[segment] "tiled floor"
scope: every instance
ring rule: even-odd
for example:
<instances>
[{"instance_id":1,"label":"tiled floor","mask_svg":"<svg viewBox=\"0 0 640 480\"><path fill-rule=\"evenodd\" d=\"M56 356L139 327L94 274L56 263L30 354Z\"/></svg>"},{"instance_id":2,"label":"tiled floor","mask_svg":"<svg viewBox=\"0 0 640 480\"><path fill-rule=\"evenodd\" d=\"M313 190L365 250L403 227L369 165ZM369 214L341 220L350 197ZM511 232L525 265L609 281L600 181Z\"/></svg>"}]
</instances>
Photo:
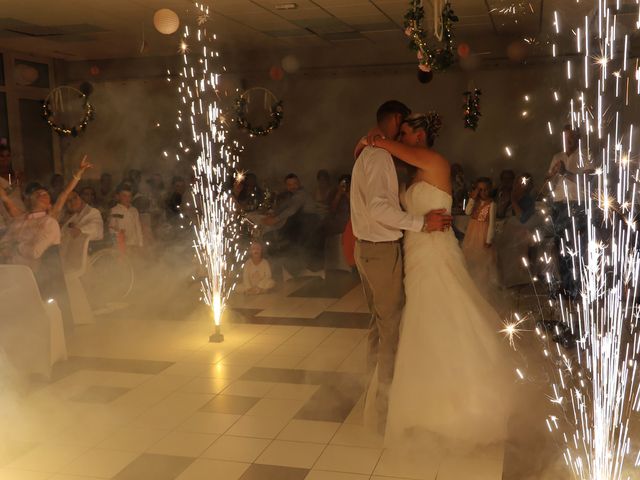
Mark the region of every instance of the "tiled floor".
<instances>
[{"instance_id":1,"label":"tiled floor","mask_svg":"<svg viewBox=\"0 0 640 480\"><path fill-rule=\"evenodd\" d=\"M360 288L347 273L336 281L313 279L291 282L278 293L260 297L234 297L224 329L225 341L219 344L209 343L210 324L205 310L196 310L179 318L151 318L125 311L101 319L94 325L78 327L69 339L70 360L55 367L52 382L25 393L3 392L0 397L0 480L92 480L398 480L405 479L472 480L525 479L527 439L467 454L438 456L430 451L402 452L383 450L382 438L362 426L362 399L365 388L365 340L368 317ZM528 424L528 417L522 417L517 429ZM549 439L535 437L541 444ZM537 392L542 403L544 392Z\"/></svg>"}]
</instances>

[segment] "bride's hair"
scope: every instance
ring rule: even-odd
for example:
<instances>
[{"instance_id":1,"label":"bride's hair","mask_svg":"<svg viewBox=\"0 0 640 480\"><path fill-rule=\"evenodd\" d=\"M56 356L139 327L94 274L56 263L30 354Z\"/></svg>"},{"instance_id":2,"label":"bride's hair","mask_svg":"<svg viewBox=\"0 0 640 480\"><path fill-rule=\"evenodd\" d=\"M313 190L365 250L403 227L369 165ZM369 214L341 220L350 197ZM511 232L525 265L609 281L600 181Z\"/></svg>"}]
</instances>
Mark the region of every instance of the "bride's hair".
<instances>
[{"instance_id":1,"label":"bride's hair","mask_svg":"<svg viewBox=\"0 0 640 480\"><path fill-rule=\"evenodd\" d=\"M442 124L441 117L434 111L427 113L415 113L408 116L404 122L411 127L414 131L419 129L424 130L427 135L427 143L429 147L432 147L435 142L435 138L437 137Z\"/></svg>"}]
</instances>

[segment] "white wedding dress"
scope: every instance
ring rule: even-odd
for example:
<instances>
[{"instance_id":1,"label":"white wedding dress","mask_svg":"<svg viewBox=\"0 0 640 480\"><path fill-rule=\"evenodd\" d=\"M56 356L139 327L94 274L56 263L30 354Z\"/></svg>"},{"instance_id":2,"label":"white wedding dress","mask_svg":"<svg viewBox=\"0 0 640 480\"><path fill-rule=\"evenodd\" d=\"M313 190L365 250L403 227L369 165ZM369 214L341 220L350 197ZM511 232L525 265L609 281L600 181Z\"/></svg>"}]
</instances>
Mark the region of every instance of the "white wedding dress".
<instances>
[{"instance_id":1,"label":"white wedding dress","mask_svg":"<svg viewBox=\"0 0 640 480\"><path fill-rule=\"evenodd\" d=\"M404 239L405 290L406 298L393 382L391 386L385 440L385 446L395 446L404 442L415 443L423 435L458 445L476 445L494 443L504 439L512 371L508 366L508 346L499 333L501 323L498 314L485 300L469 275L461 250L453 232L422 233L406 232ZM443 209L450 211L452 200L450 195L425 182L418 182L408 188L405 198L405 209L415 215L423 215L432 210Z\"/></svg>"}]
</instances>

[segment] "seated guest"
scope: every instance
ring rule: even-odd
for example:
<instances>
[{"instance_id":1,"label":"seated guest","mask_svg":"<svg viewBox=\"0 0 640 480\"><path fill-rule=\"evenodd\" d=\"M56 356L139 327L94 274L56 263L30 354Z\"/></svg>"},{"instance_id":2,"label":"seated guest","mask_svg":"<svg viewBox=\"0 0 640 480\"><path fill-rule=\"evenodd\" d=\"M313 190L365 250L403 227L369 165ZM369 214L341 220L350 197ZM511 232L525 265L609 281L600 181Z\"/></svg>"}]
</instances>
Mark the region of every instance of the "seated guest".
<instances>
[{"instance_id":1,"label":"seated guest","mask_svg":"<svg viewBox=\"0 0 640 480\"><path fill-rule=\"evenodd\" d=\"M80 181L85 170L92 167L92 164L87 161L87 156L85 155L81 161L78 171L73 175L72 179L64 188L60 193L55 203L52 205L50 200L47 210L48 215L57 220L58 222L62 213L68 197ZM0 200L12 217L18 217L24 214L24 210L20 209L10 196L6 194L0 194Z\"/></svg>"},{"instance_id":2,"label":"seated guest","mask_svg":"<svg viewBox=\"0 0 640 480\"><path fill-rule=\"evenodd\" d=\"M183 177L178 176L174 176L171 183L171 190L166 200L166 216L169 221L175 220L180 214L184 196L187 188L187 185Z\"/></svg>"},{"instance_id":3,"label":"seated guest","mask_svg":"<svg viewBox=\"0 0 640 480\"><path fill-rule=\"evenodd\" d=\"M134 198L138 194L142 178L142 174L140 170L134 169L130 169L127 173L123 179L122 184L126 184L130 185Z\"/></svg>"},{"instance_id":4,"label":"seated guest","mask_svg":"<svg viewBox=\"0 0 640 480\"><path fill-rule=\"evenodd\" d=\"M62 242L69 237L75 238L82 234L86 234L90 241L97 241L103 239L103 232L104 226L102 217L99 211L95 208L86 203L84 199L74 191L69 195L66 205L69 216L63 224L62 231Z\"/></svg>"},{"instance_id":5,"label":"seated guest","mask_svg":"<svg viewBox=\"0 0 640 480\"><path fill-rule=\"evenodd\" d=\"M65 324L71 324L72 320L66 288L58 246L61 241L61 234L58 222L49 212L52 208L50 195L44 186L37 183L31 183L25 187L25 205L27 209L27 213L13 220L6 234L0 241L0 262L25 265L31 268L43 299L54 298L60 310Z\"/></svg>"},{"instance_id":6,"label":"seated guest","mask_svg":"<svg viewBox=\"0 0 640 480\"><path fill-rule=\"evenodd\" d=\"M501 234L496 237L495 243L497 252L498 268L501 284L506 288L527 284L531 281L529 273L523 264L522 258L529 258L529 249L533 246L532 233L538 225L538 219L535 213L535 201L532 193L533 187L533 182L530 174L526 173L520 176L514 181L510 207L506 213L512 215L507 217Z\"/></svg>"},{"instance_id":7,"label":"seated guest","mask_svg":"<svg viewBox=\"0 0 640 480\"><path fill-rule=\"evenodd\" d=\"M350 191L351 175L341 175L338 186L330 195L329 214L324 222L326 235L338 235L343 233L350 216Z\"/></svg>"},{"instance_id":8,"label":"seated guest","mask_svg":"<svg viewBox=\"0 0 640 480\"><path fill-rule=\"evenodd\" d=\"M97 202L96 207L104 213L102 214L108 213L115 204L115 194L112 175L108 173L103 173L100 177L100 183L97 195Z\"/></svg>"},{"instance_id":9,"label":"seated guest","mask_svg":"<svg viewBox=\"0 0 640 480\"><path fill-rule=\"evenodd\" d=\"M12 220L7 232L0 241L0 258L6 263L20 264L28 266L37 271L43 254L52 246L60 244L61 238L60 228L56 220L47 213L51 207L51 198L45 187L37 183L30 183L25 189L25 201L27 209L27 213Z\"/></svg>"},{"instance_id":10,"label":"seated guest","mask_svg":"<svg viewBox=\"0 0 640 480\"><path fill-rule=\"evenodd\" d=\"M84 203L92 207L97 208L98 203L97 202L97 194L94 188L90 186L85 186L80 189L79 195L83 199Z\"/></svg>"},{"instance_id":11,"label":"seated guest","mask_svg":"<svg viewBox=\"0 0 640 480\"><path fill-rule=\"evenodd\" d=\"M51 201L54 205L58 197L62 192L64 188L64 177L60 174L55 174L51 177L50 184L50 189Z\"/></svg>"},{"instance_id":12,"label":"seated guest","mask_svg":"<svg viewBox=\"0 0 640 480\"><path fill-rule=\"evenodd\" d=\"M244 178L243 187L237 196L237 200L243 210L248 211L256 210L262 203L264 196L262 189L259 188L257 178L254 173L247 173Z\"/></svg>"},{"instance_id":13,"label":"seated guest","mask_svg":"<svg viewBox=\"0 0 640 480\"><path fill-rule=\"evenodd\" d=\"M314 199L302 186L298 176L293 173L289 173L285 178L285 185L286 189L280 203L279 211L274 215L266 216L262 221L264 225L283 227L289 218L293 217L295 214L300 213L317 217L318 213Z\"/></svg>"},{"instance_id":14,"label":"seated guest","mask_svg":"<svg viewBox=\"0 0 640 480\"><path fill-rule=\"evenodd\" d=\"M253 294L259 294L266 293L274 288L275 283L272 278L271 269L268 261L263 258L263 248L261 243L257 242L252 242L250 249L250 258L245 264L243 268L243 279L241 284L237 285L236 290L238 293Z\"/></svg>"},{"instance_id":15,"label":"seated guest","mask_svg":"<svg viewBox=\"0 0 640 480\"><path fill-rule=\"evenodd\" d=\"M286 192L275 214L265 216L261 221L263 225L275 227L269 234L272 242L272 251L280 249L285 269L291 276L308 275L313 273L305 270L317 266L324 265L323 250L320 250L316 240L321 218L317 211L317 206L313 196L303 188L297 175L290 173L285 178Z\"/></svg>"},{"instance_id":16,"label":"seated guest","mask_svg":"<svg viewBox=\"0 0 640 480\"><path fill-rule=\"evenodd\" d=\"M325 245L327 238L343 234L350 217L350 196L349 198L351 175L341 175L338 186L331 194L328 214L326 215L316 233L312 238L309 245L312 254L309 260L309 267L313 272L323 268L325 259L324 257Z\"/></svg>"},{"instance_id":17,"label":"seated guest","mask_svg":"<svg viewBox=\"0 0 640 480\"><path fill-rule=\"evenodd\" d=\"M459 164L452 164L451 167L452 201L452 214L457 215L464 214L465 206L465 202L467 195L467 185L465 179L463 167Z\"/></svg>"},{"instance_id":18,"label":"seated guest","mask_svg":"<svg viewBox=\"0 0 640 480\"><path fill-rule=\"evenodd\" d=\"M511 203L510 205L514 216L516 216L521 224L527 223L535 213L535 199L532 192L533 190L533 179L530 173L524 173L518 177L517 182L514 183L511 194Z\"/></svg>"},{"instance_id":19,"label":"seated guest","mask_svg":"<svg viewBox=\"0 0 640 480\"><path fill-rule=\"evenodd\" d=\"M316 176L317 184L314 196L317 203L318 212L323 215L327 213L332 192L330 175L327 170L322 169L318 171Z\"/></svg>"},{"instance_id":20,"label":"seated guest","mask_svg":"<svg viewBox=\"0 0 640 480\"><path fill-rule=\"evenodd\" d=\"M494 196L496 203L496 218L502 219L510 215L508 211L511 206L511 194L513 187L515 176L513 170L503 170L500 175L500 183L496 191Z\"/></svg>"},{"instance_id":21,"label":"seated guest","mask_svg":"<svg viewBox=\"0 0 640 480\"><path fill-rule=\"evenodd\" d=\"M110 211L108 226L111 233L117 239L119 246L136 247L143 247L143 237L139 214L137 209L131 205L133 194L131 188L127 185L121 185L118 189L116 197L118 202Z\"/></svg>"}]
</instances>

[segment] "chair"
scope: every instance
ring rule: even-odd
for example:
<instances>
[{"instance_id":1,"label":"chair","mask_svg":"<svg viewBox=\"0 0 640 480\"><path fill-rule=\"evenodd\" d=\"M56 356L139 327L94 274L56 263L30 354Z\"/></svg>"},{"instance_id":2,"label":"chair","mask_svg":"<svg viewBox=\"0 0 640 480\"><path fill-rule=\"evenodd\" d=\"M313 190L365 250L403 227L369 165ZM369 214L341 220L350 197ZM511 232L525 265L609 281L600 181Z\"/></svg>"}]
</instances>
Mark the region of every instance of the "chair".
<instances>
[{"instance_id":1,"label":"chair","mask_svg":"<svg viewBox=\"0 0 640 480\"><path fill-rule=\"evenodd\" d=\"M71 313L74 325L89 324L93 324L94 320L93 313L84 288L81 278L86 273L88 262L88 256L89 240L88 236L83 233L74 238L70 236L66 238L62 245L61 252L64 276L70 304Z\"/></svg>"},{"instance_id":2,"label":"chair","mask_svg":"<svg viewBox=\"0 0 640 480\"><path fill-rule=\"evenodd\" d=\"M0 265L0 349L4 350L8 359L19 372L25 374L39 374L49 377L52 367L56 362L67 358L67 354L62 316L54 300L43 301L32 271L29 267L18 265Z\"/></svg>"}]
</instances>

